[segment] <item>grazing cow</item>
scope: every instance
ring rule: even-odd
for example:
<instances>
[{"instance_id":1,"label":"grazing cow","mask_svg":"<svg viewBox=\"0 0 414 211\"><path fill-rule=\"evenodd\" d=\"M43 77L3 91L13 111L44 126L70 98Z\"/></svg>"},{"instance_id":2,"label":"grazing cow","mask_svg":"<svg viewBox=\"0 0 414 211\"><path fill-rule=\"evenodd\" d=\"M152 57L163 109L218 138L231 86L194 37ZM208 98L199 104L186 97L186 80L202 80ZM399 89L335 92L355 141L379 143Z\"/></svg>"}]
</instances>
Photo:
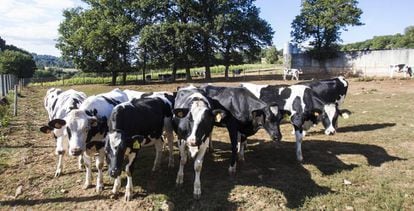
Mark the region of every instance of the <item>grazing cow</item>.
<instances>
[{"instance_id":1,"label":"grazing cow","mask_svg":"<svg viewBox=\"0 0 414 211\"><path fill-rule=\"evenodd\" d=\"M348 118L351 113L345 109L340 111L340 107L343 103L346 96L349 83L345 79L343 76L340 76L335 78L322 80L308 81L299 83L299 84L309 86L314 92L325 104L326 108L332 108L324 112L318 119L321 120L325 128L325 134L332 135L336 133L338 118L338 116L342 116L344 118Z\"/></svg>"},{"instance_id":2,"label":"grazing cow","mask_svg":"<svg viewBox=\"0 0 414 211\"><path fill-rule=\"evenodd\" d=\"M281 137L279 125L282 116L277 105L275 104L268 104L258 98L246 89L241 87L219 87L208 85L200 88L206 92L206 95L212 103L212 108L225 111L225 116L217 126L226 127L229 133L231 143L232 155L230 161L229 173L233 175L236 171L236 161L239 156L239 160L244 160L244 149L247 137L254 135L260 128L264 128L274 141L279 141Z\"/></svg>"},{"instance_id":3,"label":"grazing cow","mask_svg":"<svg viewBox=\"0 0 414 211\"><path fill-rule=\"evenodd\" d=\"M307 86L303 85L293 85L288 87L281 85L259 85L248 83L243 83L242 86L246 88L265 102L269 104L275 104L279 105L280 113L288 114L290 117L290 121L294 128L296 141L296 154L298 162L303 160L301 145L303 137L303 129L308 129L313 122L314 125L317 121L317 116L325 111L330 112L335 111L335 106L327 105Z\"/></svg>"},{"instance_id":4,"label":"grazing cow","mask_svg":"<svg viewBox=\"0 0 414 211\"><path fill-rule=\"evenodd\" d=\"M99 194L103 189L103 176L102 171L105 158L105 152L104 147L108 129L107 121L114 107L120 103L128 101L127 95L119 89L115 89L110 92L88 97L80 106L79 109L73 109L64 119L53 119L49 124L51 127L59 129L64 129L68 135L69 139L69 154L73 156L78 156L83 153L85 167L86 169L86 179L83 188L86 189L91 185L91 157L96 157L96 166L98 170L96 190Z\"/></svg>"},{"instance_id":5,"label":"grazing cow","mask_svg":"<svg viewBox=\"0 0 414 211\"><path fill-rule=\"evenodd\" d=\"M65 118L68 113L73 109L77 109L87 96L83 92L79 92L72 89L66 91L62 91L61 89L52 88L48 90L46 95L44 99L44 106L48 113L49 121L53 119L60 118L60 119ZM56 141L56 145L55 152L58 157L58 161L56 170L55 177L60 176L62 172L62 168L63 156L67 148L67 143L63 143L68 141L68 137L63 129L56 129L49 126L44 126L40 128L40 132L47 133L51 133ZM79 157L79 168L81 168L81 157Z\"/></svg>"},{"instance_id":6,"label":"grazing cow","mask_svg":"<svg viewBox=\"0 0 414 211\"><path fill-rule=\"evenodd\" d=\"M172 112L174 102L174 98L173 93L169 92L159 91L161 92L142 92L131 90L126 89L124 92L128 97L129 102L130 101L134 99L147 98L158 98L162 99L169 107ZM163 136L167 141L168 146L169 150L169 162L168 167L171 168L174 166L173 152L173 148L174 136L172 124L172 116L166 118L164 124Z\"/></svg>"},{"instance_id":7,"label":"grazing cow","mask_svg":"<svg viewBox=\"0 0 414 211\"><path fill-rule=\"evenodd\" d=\"M201 186L200 175L204 156L211 140L209 137L212 131L214 124L214 120L219 121L224 115L224 111L219 109L215 110L212 109L209 99L205 96L205 92L191 85L179 89L176 95L173 113L174 113L173 120L173 126L178 138L178 143L180 151L180 165L176 180L176 184L179 186L183 184L184 172L184 166L187 161L187 147L193 160L195 157L194 166L195 173L194 190L193 194L195 199L199 199L201 195Z\"/></svg>"},{"instance_id":8,"label":"grazing cow","mask_svg":"<svg viewBox=\"0 0 414 211\"><path fill-rule=\"evenodd\" d=\"M154 163L153 171L160 166L162 149L163 144L162 137L162 133L165 128L165 122L170 122L172 114L170 104L162 99L157 97L136 99L117 105L113 110L108 122L109 130L109 140L107 140L105 148L106 148L107 162L109 165L109 172L110 176L116 178L114 184L113 193L116 194L121 184L120 176L123 167L123 163L126 162L125 171L127 174L127 182L125 194L125 200L129 201L132 197L133 187L132 180L133 166L140 148L143 147L155 145L156 151L156 157Z\"/></svg>"},{"instance_id":9,"label":"grazing cow","mask_svg":"<svg viewBox=\"0 0 414 211\"><path fill-rule=\"evenodd\" d=\"M412 69L410 66L403 64L393 64L395 65L390 65L390 77L392 78L394 73L404 73L404 78L408 77L407 76L407 73L412 79L413 75L414 77Z\"/></svg>"},{"instance_id":10,"label":"grazing cow","mask_svg":"<svg viewBox=\"0 0 414 211\"><path fill-rule=\"evenodd\" d=\"M291 80L299 80L299 74L303 74L304 73L300 70L302 69L286 69L288 68L284 69L283 76L283 80L287 80L286 79L287 76L291 76Z\"/></svg>"}]
</instances>

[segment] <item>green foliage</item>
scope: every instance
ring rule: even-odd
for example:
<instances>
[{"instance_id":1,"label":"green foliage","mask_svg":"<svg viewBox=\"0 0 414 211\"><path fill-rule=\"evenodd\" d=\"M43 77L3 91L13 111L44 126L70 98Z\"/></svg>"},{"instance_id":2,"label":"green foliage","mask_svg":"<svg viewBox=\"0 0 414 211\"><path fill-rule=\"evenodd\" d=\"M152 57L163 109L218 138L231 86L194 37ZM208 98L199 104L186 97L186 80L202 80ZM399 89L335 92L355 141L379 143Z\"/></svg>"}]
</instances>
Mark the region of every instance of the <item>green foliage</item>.
<instances>
[{"instance_id":1,"label":"green foliage","mask_svg":"<svg viewBox=\"0 0 414 211\"><path fill-rule=\"evenodd\" d=\"M361 50L374 50L391 49L408 48L406 49L414 48L414 26L410 26L405 29L405 30L403 35L399 34L391 35L379 36L375 36L371 39L360 42L352 43L344 45L340 49L344 51Z\"/></svg>"},{"instance_id":2,"label":"green foliage","mask_svg":"<svg viewBox=\"0 0 414 211\"><path fill-rule=\"evenodd\" d=\"M19 78L27 78L32 77L33 74L35 69L35 64L31 55L16 51L8 50L6 50L0 53L0 72L6 74L13 74L17 76Z\"/></svg>"},{"instance_id":3,"label":"green foliage","mask_svg":"<svg viewBox=\"0 0 414 211\"><path fill-rule=\"evenodd\" d=\"M316 59L323 60L321 59L332 57L332 53L337 51L340 40L341 31L346 30L348 26L354 26L363 25L360 21L360 17L363 11L357 7L358 1L356 0L304 0L302 2L300 15L296 16L291 25L293 29L291 34L295 42L301 43L309 41L309 44L312 48L310 52Z\"/></svg>"},{"instance_id":4,"label":"green foliage","mask_svg":"<svg viewBox=\"0 0 414 211\"><path fill-rule=\"evenodd\" d=\"M43 69L46 67L51 67L70 68L74 68L74 64L73 63L69 61L69 62L60 57L50 56L52 55L38 55L34 53L32 55L38 69Z\"/></svg>"},{"instance_id":5,"label":"green foliage","mask_svg":"<svg viewBox=\"0 0 414 211\"><path fill-rule=\"evenodd\" d=\"M276 64L276 61L277 63L279 57L279 53L276 48L277 47L273 46L265 50L265 56L267 63L272 64Z\"/></svg>"}]
</instances>

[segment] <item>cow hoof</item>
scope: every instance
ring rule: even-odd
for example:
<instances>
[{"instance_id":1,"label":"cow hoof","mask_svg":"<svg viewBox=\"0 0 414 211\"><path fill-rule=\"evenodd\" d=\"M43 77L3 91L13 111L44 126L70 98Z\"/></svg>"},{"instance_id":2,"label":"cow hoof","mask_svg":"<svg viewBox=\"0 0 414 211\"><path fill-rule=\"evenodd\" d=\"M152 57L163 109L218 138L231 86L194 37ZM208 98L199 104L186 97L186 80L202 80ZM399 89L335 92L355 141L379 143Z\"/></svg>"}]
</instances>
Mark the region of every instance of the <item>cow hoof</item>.
<instances>
[{"instance_id":1,"label":"cow hoof","mask_svg":"<svg viewBox=\"0 0 414 211\"><path fill-rule=\"evenodd\" d=\"M54 177L59 177L61 174L61 170L59 169L60 170L56 170Z\"/></svg>"},{"instance_id":2,"label":"cow hoof","mask_svg":"<svg viewBox=\"0 0 414 211\"><path fill-rule=\"evenodd\" d=\"M104 186L102 185L100 185L96 187L96 191L98 194L102 192L104 190Z\"/></svg>"},{"instance_id":3,"label":"cow hoof","mask_svg":"<svg viewBox=\"0 0 414 211\"><path fill-rule=\"evenodd\" d=\"M128 202L130 201L132 197L130 193L126 192L124 198L125 201Z\"/></svg>"},{"instance_id":4,"label":"cow hoof","mask_svg":"<svg viewBox=\"0 0 414 211\"><path fill-rule=\"evenodd\" d=\"M89 184L84 184L82 187L83 190L85 190L91 187L91 185Z\"/></svg>"},{"instance_id":5,"label":"cow hoof","mask_svg":"<svg viewBox=\"0 0 414 211\"><path fill-rule=\"evenodd\" d=\"M200 200L201 196L201 193L194 193L193 196L195 200Z\"/></svg>"}]
</instances>

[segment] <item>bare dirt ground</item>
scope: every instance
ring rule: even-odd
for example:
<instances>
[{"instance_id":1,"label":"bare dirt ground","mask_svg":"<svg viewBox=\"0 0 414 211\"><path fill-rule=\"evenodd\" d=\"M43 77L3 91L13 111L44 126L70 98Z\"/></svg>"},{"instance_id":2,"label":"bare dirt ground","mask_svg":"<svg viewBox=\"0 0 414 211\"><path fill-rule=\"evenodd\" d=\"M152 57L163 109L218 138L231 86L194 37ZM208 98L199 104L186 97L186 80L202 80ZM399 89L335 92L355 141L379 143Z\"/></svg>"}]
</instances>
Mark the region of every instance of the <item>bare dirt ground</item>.
<instances>
[{"instance_id":1,"label":"bare dirt ground","mask_svg":"<svg viewBox=\"0 0 414 211\"><path fill-rule=\"evenodd\" d=\"M105 190L100 194L95 193L94 186L84 191L81 187L84 181L84 171L78 170L75 158L65 157L63 176L54 178L56 159L54 152L54 139L39 132L39 127L47 122L46 112L43 107L43 98L47 87L30 87L25 89L19 101L19 115L11 121L9 128L1 128L0 147L0 210L20 209L110 210L130 209L137 210L167 209L186 210L267 210L286 209L359 210L363 209L396 210L414 210L414 80L382 79L363 81L356 79L349 79L350 85L347 98L343 107L352 111L353 115L348 119L339 119L339 132L333 136L325 136L320 125L311 129L310 135L304 138L303 146L304 163L296 163L294 139L291 126L287 123L281 126L284 137L281 145L273 144L265 132L261 131L248 139L248 148L245 156L246 160L240 167L234 179L228 176L227 171L230 155L229 139L226 130L216 127L213 136L215 151L206 155L201 176L202 188L202 198L197 201L192 198L194 172L192 161L187 162L185 171L184 186L180 188L175 187L175 181L179 160L177 148L175 152L175 169L168 170L166 152L164 154L161 172L150 173L155 152L153 148L143 149L134 173L134 199L128 203L123 201L125 180L122 185L121 194L115 197L111 195L112 181L105 171ZM120 87L145 91L167 90L173 91L183 83L136 86L132 85ZM111 90L111 86L86 85L69 87L86 92L89 95ZM277 80L254 81L261 84L278 84L284 82ZM218 84L236 86L239 82L219 82Z\"/></svg>"}]
</instances>

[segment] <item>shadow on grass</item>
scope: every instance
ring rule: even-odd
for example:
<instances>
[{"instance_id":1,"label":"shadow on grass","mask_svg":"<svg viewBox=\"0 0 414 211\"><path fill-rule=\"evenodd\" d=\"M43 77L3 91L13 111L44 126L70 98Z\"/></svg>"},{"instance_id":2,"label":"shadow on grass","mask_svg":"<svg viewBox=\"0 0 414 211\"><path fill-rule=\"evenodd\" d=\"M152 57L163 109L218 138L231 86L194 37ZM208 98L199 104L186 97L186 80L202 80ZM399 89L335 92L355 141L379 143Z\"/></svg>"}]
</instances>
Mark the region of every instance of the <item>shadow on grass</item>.
<instances>
[{"instance_id":1,"label":"shadow on grass","mask_svg":"<svg viewBox=\"0 0 414 211\"><path fill-rule=\"evenodd\" d=\"M41 204L53 203L74 202L82 202L98 200L107 199L109 198L106 196L98 195L94 195L96 196L78 197L60 197L56 198L40 199L18 199L12 200L0 201L0 205L3 206L31 206Z\"/></svg>"},{"instance_id":2,"label":"shadow on grass","mask_svg":"<svg viewBox=\"0 0 414 211\"><path fill-rule=\"evenodd\" d=\"M367 131L371 131L385 128L389 127L393 127L396 126L396 123L376 123L374 124L366 124L356 125L350 126L340 127L336 130L339 132L354 132Z\"/></svg>"},{"instance_id":3,"label":"shadow on grass","mask_svg":"<svg viewBox=\"0 0 414 211\"><path fill-rule=\"evenodd\" d=\"M294 209L302 207L307 198L311 198L333 192L330 188L321 186L313 181L311 173L296 161L295 150L295 142L283 142L276 147L274 142L262 142L262 140L248 140L249 146L245 154L246 162L238 166L236 177L232 178L228 176L227 170L230 156L230 144L216 141L214 143L215 150L213 154L207 153L204 162L201 176L202 190L202 196L200 200L193 200L193 189L194 173L193 160L189 159L186 164L183 187L179 188L175 187L175 181L178 168L178 162L173 170L159 172L153 175L149 175L154 157L153 152L141 154L134 173L134 185L139 186L148 194L165 194L178 210L206 210L232 210L240 207L234 199L243 195L250 197L267 197L260 193L243 193L243 186L265 187L280 191L285 197L287 201L286 207ZM310 140L304 142L302 146L305 163L316 166L323 174L328 175L351 170L358 166L354 164L345 164L336 156L342 154L357 154L366 157L370 166L380 166L382 163L402 159L391 156L382 148L374 145L330 141ZM267 198L263 200L278 205L280 199ZM237 191L236 196L232 192L237 187ZM242 203L243 198L237 199ZM249 143L260 143L253 145Z\"/></svg>"}]
</instances>

